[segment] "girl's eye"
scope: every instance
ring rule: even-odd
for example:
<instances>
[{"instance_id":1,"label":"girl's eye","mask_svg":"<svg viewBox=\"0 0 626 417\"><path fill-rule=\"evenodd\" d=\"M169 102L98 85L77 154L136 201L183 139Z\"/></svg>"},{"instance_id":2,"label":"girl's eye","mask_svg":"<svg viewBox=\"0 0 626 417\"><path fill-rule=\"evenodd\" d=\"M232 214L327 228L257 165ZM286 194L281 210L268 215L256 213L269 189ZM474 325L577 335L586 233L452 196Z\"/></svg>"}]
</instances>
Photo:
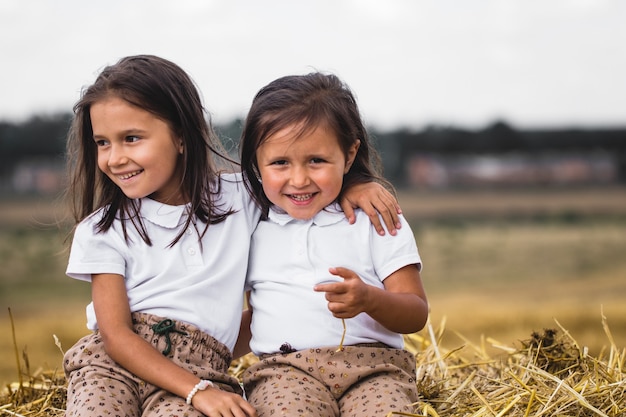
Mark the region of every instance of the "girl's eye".
<instances>
[{"instance_id":1,"label":"girl's eye","mask_svg":"<svg viewBox=\"0 0 626 417\"><path fill-rule=\"evenodd\" d=\"M103 147L107 145L109 143L106 140L102 139L98 140L95 140L95 143L97 147Z\"/></svg>"},{"instance_id":2,"label":"girl's eye","mask_svg":"<svg viewBox=\"0 0 626 417\"><path fill-rule=\"evenodd\" d=\"M278 161L274 161L270 164L273 165L280 165L278 166L286 165L287 163L287 161L283 160L276 160Z\"/></svg>"},{"instance_id":3,"label":"girl's eye","mask_svg":"<svg viewBox=\"0 0 626 417\"><path fill-rule=\"evenodd\" d=\"M128 142L132 143L137 142L140 138L137 136L127 136L125 139L126 142Z\"/></svg>"},{"instance_id":4,"label":"girl's eye","mask_svg":"<svg viewBox=\"0 0 626 417\"><path fill-rule=\"evenodd\" d=\"M312 158L311 161L311 163L316 164L320 164L325 162L325 160L321 158Z\"/></svg>"}]
</instances>

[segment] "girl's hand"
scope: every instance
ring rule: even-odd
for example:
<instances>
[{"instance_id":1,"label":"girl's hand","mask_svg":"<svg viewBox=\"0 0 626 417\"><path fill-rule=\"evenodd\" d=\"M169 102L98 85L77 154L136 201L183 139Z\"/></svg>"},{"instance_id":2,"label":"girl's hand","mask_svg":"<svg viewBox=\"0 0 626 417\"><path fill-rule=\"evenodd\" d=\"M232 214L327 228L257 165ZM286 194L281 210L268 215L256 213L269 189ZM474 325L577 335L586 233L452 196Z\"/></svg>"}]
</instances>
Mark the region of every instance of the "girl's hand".
<instances>
[{"instance_id":1,"label":"girl's hand","mask_svg":"<svg viewBox=\"0 0 626 417\"><path fill-rule=\"evenodd\" d=\"M243 417L257 417L255 409L240 395L224 391L214 387L210 387L203 391L199 391L192 397L192 405L198 410L208 417L220 417L224 416Z\"/></svg>"},{"instance_id":2,"label":"girl's hand","mask_svg":"<svg viewBox=\"0 0 626 417\"><path fill-rule=\"evenodd\" d=\"M326 283L315 285L314 290L320 292L326 292L325 297L328 302L328 308L335 317L343 319L351 318L362 312L366 313L373 319L392 332L407 334L417 332L423 328L427 320L429 312L428 304L417 264L403 266L383 280L384 288L380 288L364 283L356 273L346 268L338 267L329 269L330 273L342 278L343 282Z\"/></svg>"},{"instance_id":3,"label":"girl's hand","mask_svg":"<svg viewBox=\"0 0 626 417\"><path fill-rule=\"evenodd\" d=\"M379 213L387 229L391 235L396 235L396 230L401 227L398 216L402 212L396 198L386 189L380 184L373 182L358 184L351 186L345 190L341 199L340 204L351 225L355 220L354 208L360 208L367 214L379 235L385 235L385 230L381 223Z\"/></svg>"},{"instance_id":4,"label":"girl's hand","mask_svg":"<svg viewBox=\"0 0 626 417\"><path fill-rule=\"evenodd\" d=\"M333 283L317 284L313 290L320 292L326 292L325 297L328 302L328 308L334 317L345 319L351 318L365 311L370 294L370 286L364 283L355 272L346 268L339 267L335 268L329 268L329 272L344 279Z\"/></svg>"}]
</instances>

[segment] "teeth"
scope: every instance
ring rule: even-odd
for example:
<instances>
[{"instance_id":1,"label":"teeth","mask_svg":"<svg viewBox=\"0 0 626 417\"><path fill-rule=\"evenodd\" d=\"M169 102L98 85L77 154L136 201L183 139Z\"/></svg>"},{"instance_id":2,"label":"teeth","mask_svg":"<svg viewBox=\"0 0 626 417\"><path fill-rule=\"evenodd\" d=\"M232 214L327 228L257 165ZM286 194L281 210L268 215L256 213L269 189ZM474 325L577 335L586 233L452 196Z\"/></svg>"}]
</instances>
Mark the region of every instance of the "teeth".
<instances>
[{"instance_id":1,"label":"teeth","mask_svg":"<svg viewBox=\"0 0 626 417\"><path fill-rule=\"evenodd\" d=\"M119 178L123 180L130 178L140 173L141 171L142 170L138 170L124 175L120 175Z\"/></svg>"},{"instance_id":2,"label":"teeth","mask_svg":"<svg viewBox=\"0 0 626 417\"><path fill-rule=\"evenodd\" d=\"M312 194L302 194L298 195L291 195L291 198L298 201L304 201L309 199L314 195Z\"/></svg>"}]
</instances>

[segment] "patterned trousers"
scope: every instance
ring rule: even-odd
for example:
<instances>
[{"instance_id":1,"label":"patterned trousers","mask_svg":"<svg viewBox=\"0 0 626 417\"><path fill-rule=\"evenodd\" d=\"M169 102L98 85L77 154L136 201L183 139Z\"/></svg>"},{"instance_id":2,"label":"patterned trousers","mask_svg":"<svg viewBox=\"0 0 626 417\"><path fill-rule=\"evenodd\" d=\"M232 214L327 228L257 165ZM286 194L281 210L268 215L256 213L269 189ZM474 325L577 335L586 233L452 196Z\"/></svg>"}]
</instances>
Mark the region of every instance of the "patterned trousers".
<instances>
[{"instance_id":1,"label":"patterned trousers","mask_svg":"<svg viewBox=\"0 0 626 417\"><path fill-rule=\"evenodd\" d=\"M97 331L80 339L64 356L64 368L68 381L68 392L66 416L123 416L133 417L146 416L188 416L199 417L203 415L186 403L185 399L163 390L140 379L115 363L105 352L100 334ZM204 379L209 379L219 384L220 388L232 392L242 393L238 380L228 374L231 358L231 354L227 347L215 339L190 324L169 320L143 313L132 313L133 326L136 333L141 336L178 365ZM169 332L160 335L157 329L164 323L168 324Z\"/></svg>"},{"instance_id":2,"label":"patterned trousers","mask_svg":"<svg viewBox=\"0 0 626 417\"><path fill-rule=\"evenodd\" d=\"M248 400L256 409L259 417L280 416L352 417L384 416L392 411L413 412L412 404L419 400L416 385L416 361L414 355L407 351L376 344L368 345L345 346L343 351L337 352L337 347L316 348L284 354L280 353L262 356L259 361L244 372L244 387Z\"/></svg>"}]
</instances>

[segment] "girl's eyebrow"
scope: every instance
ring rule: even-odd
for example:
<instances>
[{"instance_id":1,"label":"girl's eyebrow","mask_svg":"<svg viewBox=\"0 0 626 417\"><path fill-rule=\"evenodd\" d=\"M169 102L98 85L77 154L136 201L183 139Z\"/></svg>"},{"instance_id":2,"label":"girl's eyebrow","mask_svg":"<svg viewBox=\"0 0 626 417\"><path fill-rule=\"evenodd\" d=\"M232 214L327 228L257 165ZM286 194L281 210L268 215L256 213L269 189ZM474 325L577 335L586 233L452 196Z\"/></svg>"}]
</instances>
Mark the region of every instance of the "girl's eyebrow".
<instances>
[{"instance_id":1,"label":"girl's eyebrow","mask_svg":"<svg viewBox=\"0 0 626 417\"><path fill-rule=\"evenodd\" d=\"M121 133L125 136L132 134L138 134L147 132L143 129L137 128L128 128L130 129L123 130Z\"/></svg>"},{"instance_id":2,"label":"girl's eyebrow","mask_svg":"<svg viewBox=\"0 0 626 417\"><path fill-rule=\"evenodd\" d=\"M135 134L142 134L146 132L144 129L138 128L130 128L123 130L120 132L118 132L122 137ZM94 132L93 137L106 137L106 135L100 134Z\"/></svg>"}]
</instances>

